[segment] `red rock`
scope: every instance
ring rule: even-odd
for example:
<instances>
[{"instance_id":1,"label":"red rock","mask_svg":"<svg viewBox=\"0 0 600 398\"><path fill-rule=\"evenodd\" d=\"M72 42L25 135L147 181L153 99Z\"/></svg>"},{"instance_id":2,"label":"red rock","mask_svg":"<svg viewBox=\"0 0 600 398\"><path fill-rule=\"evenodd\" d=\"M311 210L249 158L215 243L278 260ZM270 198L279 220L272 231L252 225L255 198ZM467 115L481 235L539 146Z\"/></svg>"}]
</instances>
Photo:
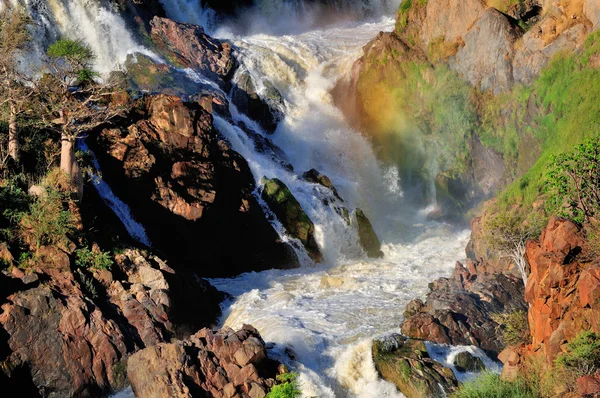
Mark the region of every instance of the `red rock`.
<instances>
[{"instance_id":1,"label":"red rock","mask_svg":"<svg viewBox=\"0 0 600 398\"><path fill-rule=\"evenodd\" d=\"M579 303L581 307L596 305L598 305L600 298L600 265L595 265L585 269L581 274L577 285L579 296Z\"/></svg>"},{"instance_id":2,"label":"red rock","mask_svg":"<svg viewBox=\"0 0 600 398\"><path fill-rule=\"evenodd\" d=\"M600 372L595 375L586 375L581 377L577 379L577 389L580 396L585 397L591 396L593 397L600 396Z\"/></svg>"}]
</instances>

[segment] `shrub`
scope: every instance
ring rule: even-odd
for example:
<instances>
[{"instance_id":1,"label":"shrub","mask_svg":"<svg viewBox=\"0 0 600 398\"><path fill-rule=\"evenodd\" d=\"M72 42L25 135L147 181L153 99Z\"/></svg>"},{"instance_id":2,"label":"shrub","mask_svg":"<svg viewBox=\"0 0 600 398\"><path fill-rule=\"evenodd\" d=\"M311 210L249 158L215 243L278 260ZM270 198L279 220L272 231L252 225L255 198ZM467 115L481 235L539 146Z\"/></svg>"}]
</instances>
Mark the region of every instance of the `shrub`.
<instances>
[{"instance_id":1,"label":"shrub","mask_svg":"<svg viewBox=\"0 0 600 398\"><path fill-rule=\"evenodd\" d=\"M302 392L299 388L297 381L297 374L292 372L283 374L277 376L277 380L278 384L274 386L271 390L267 395L266 398L293 398L300 397Z\"/></svg>"},{"instance_id":2,"label":"shrub","mask_svg":"<svg viewBox=\"0 0 600 398\"><path fill-rule=\"evenodd\" d=\"M527 311L512 311L514 312L507 313L493 314L492 318L498 325L498 330L497 328L498 335L504 345L509 346L524 344L528 344L531 339L528 324Z\"/></svg>"},{"instance_id":3,"label":"shrub","mask_svg":"<svg viewBox=\"0 0 600 398\"><path fill-rule=\"evenodd\" d=\"M48 190L46 194L34 201L31 205L28 213L22 214L20 222L20 234L23 241L33 247L39 247L43 245L51 245L66 246L69 240L68 236L75 231L75 222L73 214L67 209L65 209L65 205L67 198L59 192L54 190Z\"/></svg>"},{"instance_id":4,"label":"shrub","mask_svg":"<svg viewBox=\"0 0 600 398\"><path fill-rule=\"evenodd\" d=\"M96 252L91 250L87 248L82 248L75 251L76 258L75 263L78 266L82 268L89 269L105 270L110 268L113 263L110 253L100 251Z\"/></svg>"},{"instance_id":5,"label":"shrub","mask_svg":"<svg viewBox=\"0 0 600 398\"><path fill-rule=\"evenodd\" d=\"M518 380L514 382L509 382L501 379L500 375L488 372L484 372L482 375L471 381L464 383L457 392L450 396L453 398L538 398L542 396L524 380Z\"/></svg>"},{"instance_id":6,"label":"shrub","mask_svg":"<svg viewBox=\"0 0 600 398\"><path fill-rule=\"evenodd\" d=\"M583 331L576 338L567 344L568 351L558 356L555 362L566 369L575 372L578 376L594 374L600 367L600 334L589 331Z\"/></svg>"},{"instance_id":7,"label":"shrub","mask_svg":"<svg viewBox=\"0 0 600 398\"><path fill-rule=\"evenodd\" d=\"M547 201L549 210L563 217L567 217L581 223L594 219L600 210L600 135L586 140L571 151L557 156L552 156L547 177L549 195Z\"/></svg>"}]
</instances>

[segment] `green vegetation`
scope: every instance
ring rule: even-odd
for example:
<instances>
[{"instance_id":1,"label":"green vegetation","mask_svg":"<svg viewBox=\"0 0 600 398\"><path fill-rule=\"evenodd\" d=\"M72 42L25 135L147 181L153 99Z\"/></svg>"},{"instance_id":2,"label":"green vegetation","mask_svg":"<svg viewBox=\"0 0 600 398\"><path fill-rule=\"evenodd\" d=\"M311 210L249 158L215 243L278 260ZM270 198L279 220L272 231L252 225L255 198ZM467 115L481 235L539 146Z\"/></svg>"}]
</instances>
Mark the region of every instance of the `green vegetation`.
<instances>
[{"instance_id":1,"label":"green vegetation","mask_svg":"<svg viewBox=\"0 0 600 398\"><path fill-rule=\"evenodd\" d=\"M75 263L78 266L82 268L89 269L104 270L108 269L112 266L113 262L112 258L110 253L99 251L94 251L87 248L76 249L75 254L76 258Z\"/></svg>"},{"instance_id":2,"label":"green vegetation","mask_svg":"<svg viewBox=\"0 0 600 398\"><path fill-rule=\"evenodd\" d=\"M67 247L69 240L69 236L74 232L75 226L75 222L73 214L66 206L68 199L63 193L49 188L42 196L33 201L28 212L20 214L19 231L21 239L31 247L38 248L43 245L52 245L62 247Z\"/></svg>"},{"instance_id":3,"label":"green vegetation","mask_svg":"<svg viewBox=\"0 0 600 398\"><path fill-rule=\"evenodd\" d=\"M427 5L427 0L403 0L400 5L399 9L397 13L396 24L396 29L398 33L402 32L408 24L410 11L415 7L421 8Z\"/></svg>"},{"instance_id":4,"label":"green vegetation","mask_svg":"<svg viewBox=\"0 0 600 398\"><path fill-rule=\"evenodd\" d=\"M587 375L591 375L600 369L600 334L589 331L583 331L573 340L567 344L567 352L561 354L556 358L556 363L562 366L569 371L574 373L578 376Z\"/></svg>"},{"instance_id":5,"label":"green vegetation","mask_svg":"<svg viewBox=\"0 0 600 398\"><path fill-rule=\"evenodd\" d=\"M474 380L463 384L457 392L451 395L452 398L540 398L542 395L534 389L529 384L522 380L511 382L502 380L499 375L493 373L485 372Z\"/></svg>"},{"instance_id":6,"label":"green vegetation","mask_svg":"<svg viewBox=\"0 0 600 398\"><path fill-rule=\"evenodd\" d=\"M266 398L293 398L300 397L302 392L299 388L297 381L297 374L292 372L293 373L285 373L277 376L277 384L271 390L267 395Z\"/></svg>"},{"instance_id":7,"label":"green vegetation","mask_svg":"<svg viewBox=\"0 0 600 398\"><path fill-rule=\"evenodd\" d=\"M512 311L514 312L495 314L491 317L498 325L499 334L498 335L505 346L511 346L525 344L529 344L531 340L531 336L529 330L527 311Z\"/></svg>"},{"instance_id":8,"label":"green vegetation","mask_svg":"<svg viewBox=\"0 0 600 398\"><path fill-rule=\"evenodd\" d=\"M558 156L552 156L547 175L548 189L547 205L550 211L563 217L568 217L582 224L594 220L600 209L600 135L591 139L586 140L581 144L576 146L574 150Z\"/></svg>"},{"instance_id":9,"label":"green vegetation","mask_svg":"<svg viewBox=\"0 0 600 398\"><path fill-rule=\"evenodd\" d=\"M383 159L398 164L403 172L431 181L440 172L446 171L450 176L460 174L469 162L469 141L477 119L474 107L471 102L471 91L467 84L445 65L440 65L434 68L425 63L407 60L405 55L395 56L391 53L380 60L376 55L367 61L370 65L361 75L356 87L363 104L363 117L376 144L381 150L380 154Z\"/></svg>"},{"instance_id":10,"label":"green vegetation","mask_svg":"<svg viewBox=\"0 0 600 398\"><path fill-rule=\"evenodd\" d=\"M536 162L526 173L507 188L499 197L499 204L501 211L518 207L516 211L531 212L531 205L545 193L547 184L552 176L550 172L555 156L560 156L596 133L600 122L600 70L590 65L591 57L600 53L600 32L596 32L588 37L582 54L559 54L542 73L530 88L519 93L524 94L530 93L541 110L532 122L536 127L533 131L535 140L540 143L540 155ZM510 105L522 108L516 114L525 115L528 101L523 101L524 95ZM501 137L512 134L509 127L498 135ZM519 151L518 157L527 156L526 149Z\"/></svg>"}]
</instances>

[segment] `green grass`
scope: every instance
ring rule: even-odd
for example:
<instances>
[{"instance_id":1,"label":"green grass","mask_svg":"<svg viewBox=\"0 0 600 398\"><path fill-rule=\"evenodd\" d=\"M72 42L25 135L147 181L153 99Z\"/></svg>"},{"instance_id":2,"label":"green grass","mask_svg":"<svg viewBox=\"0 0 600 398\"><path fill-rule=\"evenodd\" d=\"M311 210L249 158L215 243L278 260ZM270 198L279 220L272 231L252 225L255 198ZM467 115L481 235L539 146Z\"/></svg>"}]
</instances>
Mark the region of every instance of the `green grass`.
<instances>
[{"instance_id":1,"label":"green grass","mask_svg":"<svg viewBox=\"0 0 600 398\"><path fill-rule=\"evenodd\" d=\"M486 372L474 380L463 384L457 392L451 395L451 398L539 398L540 396L537 392L526 383L522 381L510 382L502 380L499 375Z\"/></svg>"},{"instance_id":2,"label":"green grass","mask_svg":"<svg viewBox=\"0 0 600 398\"><path fill-rule=\"evenodd\" d=\"M539 77L530 88L522 89L504 105L508 108L513 107L518 114L525 114L527 105L527 95L533 95L541 112L534 118L535 127L532 131L541 148L541 154L533 166L521 177L505 189L499 197L499 206L502 211L518 207L529 212L532 204L544 194L552 156L561 154L570 150L585 139L598 133L600 124L600 70L590 66L590 59L595 55L600 54L600 31L589 37L586 42L584 52L580 54L570 54L564 53L557 55L547 68L543 70ZM514 134L509 127L502 133L497 135L498 139L506 138L505 143L510 141ZM516 159L527 155L522 152L528 148L521 148L521 153L516 153ZM492 138L483 134L488 144L494 145Z\"/></svg>"}]
</instances>

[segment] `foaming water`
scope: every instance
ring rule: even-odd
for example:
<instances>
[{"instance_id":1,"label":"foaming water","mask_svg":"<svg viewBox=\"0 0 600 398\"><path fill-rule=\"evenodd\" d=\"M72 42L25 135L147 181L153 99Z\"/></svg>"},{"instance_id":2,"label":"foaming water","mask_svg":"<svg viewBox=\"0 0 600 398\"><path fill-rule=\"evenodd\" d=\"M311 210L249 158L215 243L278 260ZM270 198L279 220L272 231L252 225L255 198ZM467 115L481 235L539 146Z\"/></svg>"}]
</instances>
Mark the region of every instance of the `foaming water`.
<instances>
[{"instance_id":1,"label":"foaming water","mask_svg":"<svg viewBox=\"0 0 600 398\"><path fill-rule=\"evenodd\" d=\"M380 260L355 261L337 265L306 268L289 271L270 271L246 274L234 279L215 279L210 282L219 289L232 294L235 298L227 307L223 317L225 325L238 328L247 323L254 325L268 342L274 342L273 354L299 371L304 396L333 397L351 396L356 397L394 397L401 396L392 385L380 380L374 368L371 356L371 340L391 332L398 332L404 307L411 299L425 294L430 281L450 273L456 260L464 257L464 247L468 238L468 232L455 233L450 227L432 226L411 244L384 244L385 258Z\"/></svg>"}]
</instances>

